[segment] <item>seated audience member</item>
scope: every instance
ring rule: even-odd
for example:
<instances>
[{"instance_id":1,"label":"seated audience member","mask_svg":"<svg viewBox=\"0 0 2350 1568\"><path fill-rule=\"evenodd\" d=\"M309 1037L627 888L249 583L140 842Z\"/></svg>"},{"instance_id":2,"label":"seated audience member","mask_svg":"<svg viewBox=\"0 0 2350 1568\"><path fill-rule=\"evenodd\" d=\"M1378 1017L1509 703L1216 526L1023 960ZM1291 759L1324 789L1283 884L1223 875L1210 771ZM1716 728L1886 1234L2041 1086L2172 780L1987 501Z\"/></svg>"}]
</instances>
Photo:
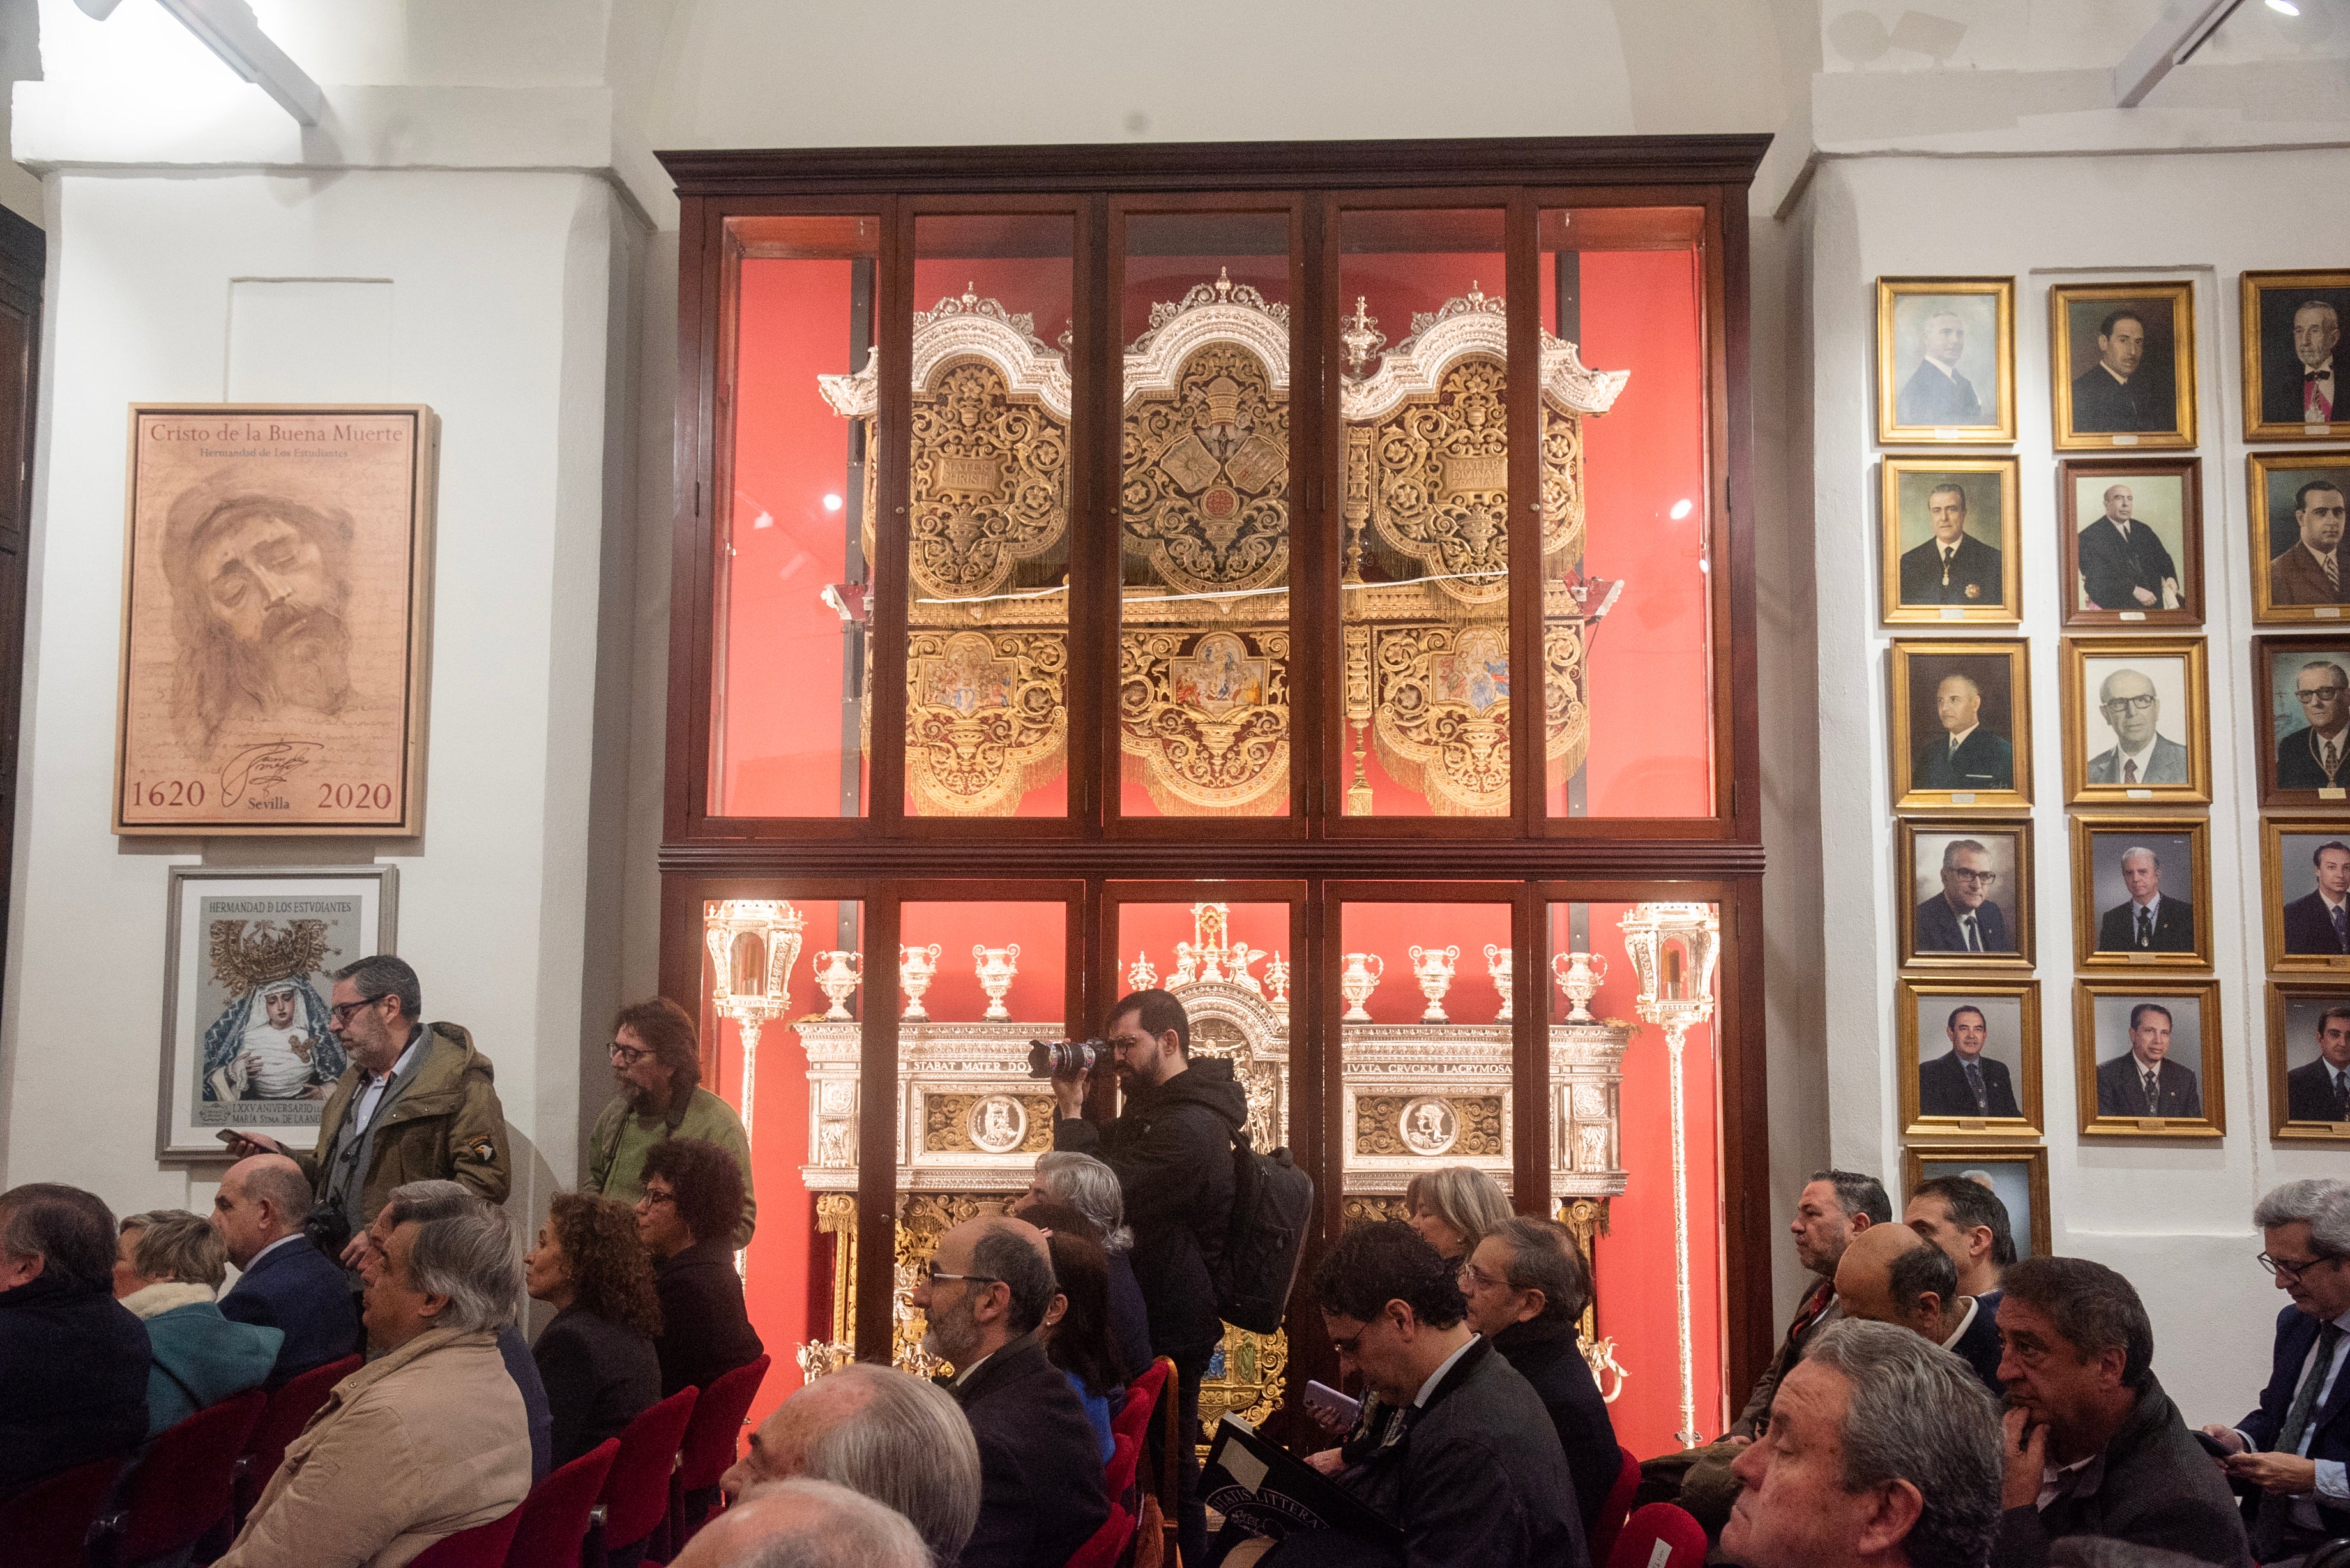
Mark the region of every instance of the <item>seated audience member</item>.
<instances>
[{"instance_id":1,"label":"seated audience member","mask_svg":"<svg viewBox=\"0 0 2350 1568\"><path fill-rule=\"evenodd\" d=\"M981 1503L977 1524L960 1559L962 1568L1014 1568L1062 1563L1091 1536L1109 1513L1102 1462L1079 1400L1038 1342L1038 1332L1055 1290L1045 1237L1023 1220L991 1216L949 1229L912 1293L912 1303L928 1320L924 1346L956 1368L952 1391L974 1434L981 1462Z\"/></svg>"},{"instance_id":2,"label":"seated audience member","mask_svg":"<svg viewBox=\"0 0 2350 1568\"><path fill-rule=\"evenodd\" d=\"M981 1459L972 1428L951 1396L937 1384L873 1363L854 1363L805 1386L788 1397L752 1435L748 1453L727 1472L721 1488L732 1501L769 1483L798 1476L839 1484L886 1505L910 1520L940 1564L954 1564L975 1527L981 1505Z\"/></svg>"},{"instance_id":3,"label":"seated audience member","mask_svg":"<svg viewBox=\"0 0 2350 1568\"><path fill-rule=\"evenodd\" d=\"M1094 1156L1057 1149L1039 1156L1031 1187L1011 1204L1011 1212L1021 1217L1027 1204L1055 1199L1085 1216L1095 1229L1091 1238L1102 1245L1108 1258L1110 1319L1123 1376L1128 1383L1147 1370L1153 1361L1147 1307L1132 1265L1134 1234L1124 1220L1123 1197L1115 1170Z\"/></svg>"},{"instance_id":4,"label":"seated audience member","mask_svg":"<svg viewBox=\"0 0 2350 1568\"><path fill-rule=\"evenodd\" d=\"M1082 1404L1106 1465L1116 1451L1111 1418L1125 1397L1107 1322L1107 1258L1101 1248L1076 1230L1052 1223L1057 1205L1039 1205L1031 1211L1027 1220L1047 1232L1049 1257L1056 1287L1040 1333L1048 1358L1061 1370Z\"/></svg>"},{"instance_id":5,"label":"seated audience member","mask_svg":"<svg viewBox=\"0 0 2350 1568\"><path fill-rule=\"evenodd\" d=\"M2350 1337L2350 1185L2334 1179L2306 1179L2284 1184L2260 1199L2252 1221L2263 1231L2262 1264L2291 1300L2275 1322L2272 1374L2256 1408L2232 1428L2208 1425L2203 1430L2231 1451L2222 1464L2229 1474L2262 1492L2251 1532L2254 1557L2262 1563L2300 1558L2328 1540L2350 1535L2350 1396L2343 1376Z\"/></svg>"},{"instance_id":6,"label":"seated audience member","mask_svg":"<svg viewBox=\"0 0 2350 1568\"><path fill-rule=\"evenodd\" d=\"M2052 1544L2050 1561L2053 1568L2198 1568L2200 1560L2183 1553L2103 1537L2072 1536Z\"/></svg>"},{"instance_id":7,"label":"seated audience member","mask_svg":"<svg viewBox=\"0 0 2350 1568\"><path fill-rule=\"evenodd\" d=\"M368 1229L354 1239L362 1279L383 1265L390 1235L397 1224L487 1212L503 1216L503 1210L453 1180L434 1179L407 1183L396 1188ZM523 1400L527 1416L532 1448L534 1485L551 1469L552 1417L547 1394L529 1345L513 1318L519 1303L510 1298L495 1327L497 1351Z\"/></svg>"},{"instance_id":8,"label":"seated audience member","mask_svg":"<svg viewBox=\"0 0 2350 1568\"><path fill-rule=\"evenodd\" d=\"M359 1352L364 1344L356 1305L345 1272L313 1243L304 1229L313 1205L311 1183L292 1158L265 1153L242 1159L228 1169L215 1195L211 1221L222 1237L228 1261L242 1272L238 1281L219 1303L223 1315L235 1322L280 1329L285 1336L266 1386L273 1391L297 1375Z\"/></svg>"},{"instance_id":9,"label":"seated audience member","mask_svg":"<svg viewBox=\"0 0 2350 1568\"><path fill-rule=\"evenodd\" d=\"M2000 1524L2002 1437L1997 1405L1959 1358L1889 1324L1847 1320L1817 1330L1802 1360L1784 1376L1765 1434L1742 1451L1731 1468L1742 1489L1721 1539L1722 1554L1747 1568L1856 1568L1861 1564L1938 1568L1982 1568Z\"/></svg>"},{"instance_id":10,"label":"seated audience member","mask_svg":"<svg viewBox=\"0 0 2350 1568\"><path fill-rule=\"evenodd\" d=\"M1877 1226L1854 1240L1846 1249L1835 1276L1835 1292L1846 1316L1903 1326L1963 1358L1992 1394L2003 1391L1998 1372L2002 1353L1995 1318L1981 1310L1978 1301L1957 1293L1957 1272L1949 1256L1908 1226Z\"/></svg>"},{"instance_id":11,"label":"seated audience member","mask_svg":"<svg viewBox=\"0 0 2350 1568\"><path fill-rule=\"evenodd\" d=\"M706 1390L721 1375L757 1359L764 1346L747 1317L740 1276L735 1272L731 1244L745 1202L741 1176L731 1154L716 1145L697 1139L673 1138L653 1146L646 1154L635 1216L640 1238L654 1260L662 1333L655 1343L664 1398L689 1386Z\"/></svg>"},{"instance_id":12,"label":"seated audience member","mask_svg":"<svg viewBox=\"0 0 2350 1568\"><path fill-rule=\"evenodd\" d=\"M1510 1205L1495 1181L1482 1171L1468 1167L1448 1167L1415 1175L1408 1184L1405 1205L1410 1227L1448 1262L1466 1264L1482 1238L1511 1218Z\"/></svg>"},{"instance_id":13,"label":"seated audience member","mask_svg":"<svg viewBox=\"0 0 2350 1568\"><path fill-rule=\"evenodd\" d=\"M1339 1472L1338 1483L1402 1532L1401 1563L1410 1568L1546 1568L1586 1562L1586 1547L1574 1486L1548 1415L1532 1386L1467 1323L1456 1268L1401 1221L1358 1224L1343 1234L1317 1267L1313 1287L1342 1370L1359 1373L1365 1388L1396 1414L1364 1462ZM1383 1560L1369 1543L1324 1532L1303 1532L1285 1537L1274 1558L1279 1563L1336 1563Z\"/></svg>"},{"instance_id":14,"label":"seated audience member","mask_svg":"<svg viewBox=\"0 0 2350 1568\"><path fill-rule=\"evenodd\" d=\"M2017 1260L2010 1217L2003 1202L1988 1185L1968 1177L1949 1176L1924 1180L1910 1193L1903 1222L1948 1254L1956 1269L1960 1293L1974 1297L1984 1314L1995 1318L2003 1272Z\"/></svg>"},{"instance_id":15,"label":"seated audience member","mask_svg":"<svg viewBox=\"0 0 2350 1568\"><path fill-rule=\"evenodd\" d=\"M673 1562L674 1568L935 1568L932 1554L906 1517L844 1486L804 1476L766 1485L700 1531Z\"/></svg>"},{"instance_id":16,"label":"seated audience member","mask_svg":"<svg viewBox=\"0 0 2350 1568\"><path fill-rule=\"evenodd\" d=\"M524 1403L496 1349L495 1332L521 1291L523 1271L516 1237L503 1212L471 1199L466 1210L443 1219L397 1221L368 1281L363 1318L371 1345L383 1353L338 1385L328 1403L293 1442L220 1568L309 1568L327 1563L403 1565L436 1540L502 1517L519 1504L532 1486L532 1450Z\"/></svg>"},{"instance_id":17,"label":"seated audience member","mask_svg":"<svg viewBox=\"0 0 2350 1568\"><path fill-rule=\"evenodd\" d=\"M148 1434L147 1395L151 1360L146 1329L112 1294L116 1234L113 1215L96 1195L61 1184L34 1183L0 1192L0 1500L15 1494L37 1479L111 1454L127 1452Z\"/></svg>"},{"instance_id":18,"label":"seated audience member","mask_svg":"<svg viewBox=\"0 0 2350 1568\"><path fill-rule=\"evenodd\" d=\"M2001 1568L2036 1568L2049 1562L2050 1543L2068 1535L2097 1535L2181 1551L2205 1562L2240 1568L2251 1562L2242 1523L2221 1472L2194 1438L2150 1369L2154 1338L2146 1311L2129 1282L2105 1265L2075 1258L2032 1258L2008 1271L1998 1320L2006 1352L2001 1368L2011 1408L2005 1416L2003 1512L1992 1562Z\"/></svg>"},{"instance_id":19,"label":"seated audience member","mask_svg":"<svg viewBox=\"0 0 2350 1568\"><path fill-rule=\"evenodd\" d=\"M225 1317L213 1298L225 1277L225 1254L220 1237L204 1218L186 1211L157 1210L122 1220L113 1285L118 1300L146 1325L152 1358L147 1391L149 1437L161 1432L201 1409L264 1384L277 1358L285 1336L279 1329L235 1322Z\"/></svg>"},{"instance_id":20,"label":"seated audience member","mask_svg":"<svg viewBox=\"0 0 2350 1568\"><path fill-rule=\"evenodd\" d=\"M632 1419L661 1398L660 1365L653 1343L661 1324L650 1259L638 1237L634 1216L628 1206L586 1194L556 1193L534 1249L525 1257L526 1291L555 1307L557 1314L538 1336L532 1352L546 1393L551 1419L551 1463L559 1468L621 1433Z\"/></svg>"},{"instance_id":21,"label":"seated audience member","mask_svg":"<svg viewBox=\"0 0 2350 1568\"><path fill-rule=\"evenodd\" d=\"M589 1169L581 1191L633 1204L641 1194L643 1158L652 1146L674 1137L716 1143L733 1157L744 1182L744 1202L732 1239L734 1248L747 1247L754 1230L756 1207L747 1135L734 1108L701 1084L701 1062L695 1023L686 1011L666 997L657 996L619 1010L608 1053L617 1092L602 1109L589 1139Z\"/></svg>"},{"instance_id":22,"label":"seated audience member","mask_svg":"<svg viewBox=\"0 0 2350 1568\"><path fill-rule=\"evenodd\" d=\"M1552 1220L1513 1217L1485 1236L1459 1276L1471 1323L1533 1387L1548 1413L1565 1456L1586 1538L1617 1477L1623 1458L1606 1404L1578 1345L1579 1321L1591 1298L1589 1272L1570 1232Z\"/></svg>"}]
</instances>

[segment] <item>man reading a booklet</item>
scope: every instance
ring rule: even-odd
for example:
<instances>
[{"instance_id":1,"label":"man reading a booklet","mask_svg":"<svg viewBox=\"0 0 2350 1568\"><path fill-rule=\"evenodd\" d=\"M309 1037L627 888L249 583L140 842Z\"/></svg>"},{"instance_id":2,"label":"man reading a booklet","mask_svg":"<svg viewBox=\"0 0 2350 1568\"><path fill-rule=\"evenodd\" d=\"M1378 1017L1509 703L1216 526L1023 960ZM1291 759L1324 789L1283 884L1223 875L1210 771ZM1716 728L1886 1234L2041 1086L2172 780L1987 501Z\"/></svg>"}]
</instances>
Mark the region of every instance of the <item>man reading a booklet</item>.
<instances>
[{"instance_id":1,"label":"man reading a booklet","mask_svg":"<svg viewBox=\"0 0 2350 1568\"><path fill-rule=\"evenodd\" d=\"M1554 1426L1534 1389L1468 1323L1455 1268L1406 1224L1392 1221L1357 1226L1342 1236L1316 1271L1314 1286L1326 1330L1347 1371L1357 1372L1388 1414L1367 1458L1333 1478L1352 1496L1398 1530L1402 1545L1332 1530L1292 1531L1277 1543L1259 1538L1233 1546L1222 1561L1232 1568L1262 1562L1271 1568L1386 1563L1415 1568L1585 1568L1587 1553L1575 1490Z\"/></svg>"}]
</instances>

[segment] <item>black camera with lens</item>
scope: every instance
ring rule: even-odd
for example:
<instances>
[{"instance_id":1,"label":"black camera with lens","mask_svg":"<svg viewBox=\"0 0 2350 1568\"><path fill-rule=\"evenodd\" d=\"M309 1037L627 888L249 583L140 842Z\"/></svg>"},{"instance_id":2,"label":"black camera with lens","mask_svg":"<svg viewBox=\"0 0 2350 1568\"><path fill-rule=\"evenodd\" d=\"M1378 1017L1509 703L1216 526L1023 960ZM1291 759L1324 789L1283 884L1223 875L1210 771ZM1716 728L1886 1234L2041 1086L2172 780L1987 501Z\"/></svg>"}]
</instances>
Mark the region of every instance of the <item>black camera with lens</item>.
<instances>
[{"instance_id":1,"label":"black camera with lens","mask_svg":"<svg viewBox=\"0 0 2350 1568\"><path fill-rule=\"evenodd\" d=\"M1029 1076L1034 1079L1066 1079L1088 1075L1098 1062L1112 1054L1112 1046L1103 1039L1079 1041L1032 1041L1028 1055Z\"/></svg>"}]
</instances>

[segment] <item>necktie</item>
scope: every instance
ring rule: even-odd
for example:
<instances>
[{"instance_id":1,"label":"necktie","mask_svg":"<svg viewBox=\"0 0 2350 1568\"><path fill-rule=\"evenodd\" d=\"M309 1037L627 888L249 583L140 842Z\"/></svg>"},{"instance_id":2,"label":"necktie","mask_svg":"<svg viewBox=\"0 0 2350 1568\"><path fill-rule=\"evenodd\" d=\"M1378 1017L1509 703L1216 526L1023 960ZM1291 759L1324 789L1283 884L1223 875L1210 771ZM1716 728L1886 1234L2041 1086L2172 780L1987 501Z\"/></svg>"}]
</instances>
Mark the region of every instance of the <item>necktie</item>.
<instances>
[{"instance_id":1,"label":"necktie","mask_svg":"<svg viewBox=\"0 0 2350 1568\"><path fill-rule=\"evenodd\" d=\"M2350 954L2350 914L2346 914L2344 906L2335 905L2331 909L2332 920L2339 950Z\"/></svg>"},{"instance_id":2,"label":"necktie","mask_svg":"<svg viewBox=\"0 0 2350 1568\"><path fill-rule=\"evenodd\" d=\"M1960 746L1960 742L1954 736L1949 742L1949 753L1950 757L1954 758Z\"/></svg>"},{"instance_id":3,"label":"necktie","mask_svg":"<svg viewBox=\"0 0 2350 1568\"><path fill-rule=\"evenodd\" d=\"M2329 738L2323 741L2321 762L2323 770L2330 779L2338 771L2339 762L2337 741Z\"/></svg>"},{"instance_id":4,"label":"necktie","mask_svg":"<svg viewBox=\"0 0 2350 1568\"><path fill-rule=\"evenodd\" d=\"M1984 950L1981 940L1976 916L1970 913L1963 917L1961 921L1966 945L1966 950L1979 952ZM2338 927L2342 920L2342 911L2336 910Z\"/></svg>"},{"instance_id":5,"label":"necktie","mask_svg":"<svg viewBox=\"0 0 2350 1568\"><path fill-rule=\"evenodd\" d=\"M2334 1075L2335 1112L2333 1120L2350 1120L2350 1068L2337 1070Z\"/></svg>"},{"instance_id":6,"label":"necktie","mask_svg":"<svg viewBox=\"0 0 2350 1568\"><path fill-rule=\"evenodd\" d=\"M2151 1069L2144 1073L2143 1082L2149 1115L2160 1115L2160 1108L2158 1075Z\"/></svg>"},{"instance_id":7,"label":"necktie","mask_svg":"<svg viewBox=\"0 0 2350 1568\"><path fill-rule=\"evenodd\" d=\"M2338 590L2339 587L2339 573L2335 556L2330 553L2319 558L2331 585Z\"/></svg>"},{"instance_id":8,"label":"necktie","mask_svg":"<svg viewBox=\"0 0 2350 1568\"><path fill-rule=\"evenodd\" d=\"M1979 1112L1987 1113L1988 1106L1987 1091L1983 1083L1979 1064L1967 1060L1962 1065Z\"/></svg>"},{"instance_id":9,"label":"necktie","mask_svg":"<svg viewBox=\"0 0 2350 1568\"><path fill-rule=\"evenodd\" d=\"M1947 548L1942 553L1942 573L1941 583L1943 587L1950 587L1950 576L1955 556L1955 548Z\"/></svg>"},{"instance_id":10,"label":"necktie","mask_svg":"<svg viewBox=\"0 0 2350 1568\"><path fill-rule=\"evenodd\" d=\"M2327 1323L2320 1330L2315 1355L2291 1404L2272 1452L2298 1455L2344 1333L2336 1324ZM2282 1554L2293 1510L2287 1498L2266 1498L2257 1515L2252 1533L2255 1559L2265 1557L2272 1561Z\"/></svg>"},{"instance_id":11,"label":"necktie","mask_svg":"<svg viewBox=\"0 0 2350 1568\"><path fill-rule=\"evenodd\" d=\"M2134 759L2126 759L2124 765L2123 782L2126 784L2135 784L2137 781L2137 764Z\"/></svg>"},{"instance_id":12,"label":"necktie","mask_svg":"<svg viewBox=\"0 0 2350 1568\"><path fill-rule=\"evenodd\" d=\"M2137 915L2137 936L2136 946L2141 950L2150 950L2152 938L2152 917L2150 909L2141 905Z\"/></svg>"},{"instance_id":13,"label":"necktie","mask_svg":"<svg viewBox=\"0 0 2350 1568\"><path fill-rule=\"evenodd\" d=\"M1789 1348L1799 1355L1803 1345L1820 1315L1824 1313L1833 1293L1833 1281L1822 1281L1805 1299L1789 1330L1788 1342Z\"/></svg>"},{"instance_id":14,"label":"necktie","mask_svg":"<svg viewBox=\"0 0 2350 1568\"><path fill-rule=\"evenodd\" d=\"M2305 369L2303 378L2304 390L2305 416L2314 422L2327 422L2331 420L2333 379L2331 370L2321 371Z\"/></svg>"}]
</instances>

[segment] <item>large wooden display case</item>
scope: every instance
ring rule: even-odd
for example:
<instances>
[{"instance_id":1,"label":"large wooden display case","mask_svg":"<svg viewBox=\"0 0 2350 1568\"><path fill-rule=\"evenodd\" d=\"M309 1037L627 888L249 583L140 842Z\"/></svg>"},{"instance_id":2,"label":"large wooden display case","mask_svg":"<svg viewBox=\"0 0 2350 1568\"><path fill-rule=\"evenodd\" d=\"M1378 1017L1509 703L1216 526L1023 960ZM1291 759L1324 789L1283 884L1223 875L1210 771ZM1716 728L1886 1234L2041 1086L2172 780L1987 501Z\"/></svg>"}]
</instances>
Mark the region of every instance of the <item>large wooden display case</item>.
<instances>
[{"instance_id":1,"label":"large wooden display case","mask_svg":"<svg viewBox=\"0 0 2350 1568\"><path fill-rule=\"evenodd\" d=\"M1205 1053L1234 1058L1261 1127L1317 1178L1318 1247L1347 1222L1394 1211L1414 1171L1460 1162L1489 1169L1521 1210L1565 1218L1596 1256L1594 1360L1638 1335L1620 1367L1709 1433L1771 1352L1745 340L1744 193L1762 140L1703 139L666 155L683 198L675 535L663 880L663 988L703 1016L710 1081L753 1115L763 1228L745 1262L754 1306L812 1355L920 1355L903 1287L943 1226L1016 1194L1050 1137L1050 1092L1024 1073L1029 1039L1093 1032L1118 994L1156 978L1187 1002ZM1285 1336L1230 1336L1205 1407L1269 1410L1335 1359L1302 1295ZM1617 925L1662 902L1719 929L1718 1009L1677 1012Z\"/></svg>"}]
</instances>

